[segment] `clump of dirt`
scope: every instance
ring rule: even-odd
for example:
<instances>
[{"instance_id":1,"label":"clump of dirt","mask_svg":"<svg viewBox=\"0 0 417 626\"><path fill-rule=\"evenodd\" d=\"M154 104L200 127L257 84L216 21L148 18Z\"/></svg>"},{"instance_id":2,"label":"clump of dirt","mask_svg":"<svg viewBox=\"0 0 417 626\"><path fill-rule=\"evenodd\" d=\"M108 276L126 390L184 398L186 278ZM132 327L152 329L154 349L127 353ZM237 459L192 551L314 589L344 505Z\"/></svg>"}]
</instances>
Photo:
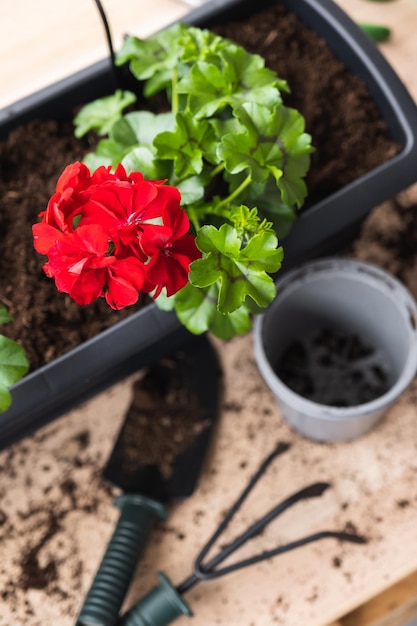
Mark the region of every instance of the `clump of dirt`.
<instances>
[{"instance_id":1,"label":"clump of dirt","mask_svg":"<svg viewBox=\"0 0 417 626\"><path fill-rule=\"evenodd\" d=\"M416 299L417 296L417 187L412 187L392 200L383 204L376 208L364 223L360 235L353 243L349 252L357 258L374 263L390 272L406 285Z\"/></svg>"}]
</instances>

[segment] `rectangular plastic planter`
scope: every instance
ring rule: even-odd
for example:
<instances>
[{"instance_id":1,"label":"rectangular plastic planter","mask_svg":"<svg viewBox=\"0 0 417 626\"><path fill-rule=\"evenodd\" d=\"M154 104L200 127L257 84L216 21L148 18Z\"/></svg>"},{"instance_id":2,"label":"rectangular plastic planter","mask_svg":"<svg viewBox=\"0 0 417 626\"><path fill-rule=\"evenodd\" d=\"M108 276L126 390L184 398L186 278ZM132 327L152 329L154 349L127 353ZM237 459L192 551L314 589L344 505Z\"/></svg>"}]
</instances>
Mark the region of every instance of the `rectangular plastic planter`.
<instances>
[{"instance_id":1,"label":"rectangular plastic planter","mask_svg":"<svg viewBox=\"0 0 417 626\"><path fill-rule=\"evenodd\" d=\"M374 206L391 197L417 180L417 108L404 86L373 43L346 14L330 0L299 0L295 3L290 0L258 0L256 11L277 2L286 5L320 36L347 67L364 81L389 129L392 138L402 146L400 153L389 161L302 213L284 244L287 268L305 259L335 251L352 237L360 223ZM26 435L102 389L150 362L189 337L174 315L159 311L155 305L151 305L24 378L12 388L13 403L10 409L0 415L0 449ZM13 128L36 118L71 119L75 106L114 91L115 85L109 60L104 60L0 111L0 137L6 137ZM184 16L183 21L205 27L242 17L254 12L252 0L214 0Z\"/></svg>"}]
</instances>

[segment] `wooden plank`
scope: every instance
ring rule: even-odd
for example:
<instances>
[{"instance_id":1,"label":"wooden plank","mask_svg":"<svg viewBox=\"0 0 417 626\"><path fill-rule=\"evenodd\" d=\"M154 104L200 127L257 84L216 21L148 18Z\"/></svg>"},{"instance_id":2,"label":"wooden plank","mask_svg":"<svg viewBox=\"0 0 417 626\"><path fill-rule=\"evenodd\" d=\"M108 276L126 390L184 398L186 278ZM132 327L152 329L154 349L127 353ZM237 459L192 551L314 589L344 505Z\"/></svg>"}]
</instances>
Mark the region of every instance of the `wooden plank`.
<instances>
[{"instance_id":1,"label":"wooden plank","mask_svg":"<svg viewBox=\"0 0 417 626\"><path fill-rule=\"evenodd\" d=\"M417 619L417 572L414 572L403 580L376 596L366 604L360 607L344 617L339 622L340 626L403 626L413 619Z\"/></svg>"}]
</instances>

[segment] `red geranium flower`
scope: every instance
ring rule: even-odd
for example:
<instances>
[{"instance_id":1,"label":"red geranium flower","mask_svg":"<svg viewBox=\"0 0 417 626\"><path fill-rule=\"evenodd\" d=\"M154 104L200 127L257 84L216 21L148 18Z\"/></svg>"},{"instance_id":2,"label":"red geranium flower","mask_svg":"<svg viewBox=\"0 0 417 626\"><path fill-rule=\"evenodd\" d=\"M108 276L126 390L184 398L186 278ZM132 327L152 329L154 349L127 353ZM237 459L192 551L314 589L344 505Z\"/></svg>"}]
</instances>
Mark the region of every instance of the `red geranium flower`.
<instances>
[{"instance_id":1,"label":"red geranium flower","mask_svg":"<svg viewBox=\"0 0 417 626\"><path fill-rule=\"evenodd\" d=\"M44 269L47 275L54 278L58 290L69 294L77 304L88 304L100 296L105 297L108 303L112 308L119 309L135 303L144 283L144 266L138 259L118 259L110 252L107 231L99 225L80 226L80 227L57 242L49 252L49 261L45 264Z\"/></svg>"},{"instance_id":2,"label":"red geranium flower","mask_svg":"<svg viewBox=\"0 0 417 626\"><path fill-rule=\"evenodd\" d=\"M44 218L44 222L58 229L63 232L71 232L74 227L74 218L81 212L81 208L84 202L85 192L91 185L91 178L89 170L84 164L77 162L66 167L57 182L55 194L51 197L46 210L40 213L39 216Z\"/></svg>"},{"instance_id":3,"label":"red geranium flower","mask_svg":"<svg viewBox=\"0 0 417 626\"><path fill-rule=\"evenodd\" d=\"M49 201L47 209L39 214L43 221L33 226L35 250L48 257L43 271L54 280L59 291L67 293L79 304L88 304L98 297L104 297L112 308L118 309L136 303L140 292L153 292L155 298L165 286L168 295L174 294L187 283L190 263L201 255L189 230L190 225L186 213L180 206L180 194L177 189L160 181L145 180L140 172L128 174L120 164L114 173L104 165L91 174L86 166L77 162L66 168L57 183L56 192Z\"/></svg>"},{"instance_id":4,"label":"red geranium flower","mask_svg":"<svg viewBox=\"0 0 417 626\"><path fill-rule=\"evenodd\" d=\"M143 249L150 259L146 267L146 278L149 283L155 285L156 290L153 297L156 298L165 286L167 295L171 296L187 284L190 263L200 257L201 253L196 246L194 236L187 233L189 226L188 218L183 211L178 211L172 220L166 219L173 225L168 225L148 227L142 234L141 243Z\"/></svg>"}]
</instances>

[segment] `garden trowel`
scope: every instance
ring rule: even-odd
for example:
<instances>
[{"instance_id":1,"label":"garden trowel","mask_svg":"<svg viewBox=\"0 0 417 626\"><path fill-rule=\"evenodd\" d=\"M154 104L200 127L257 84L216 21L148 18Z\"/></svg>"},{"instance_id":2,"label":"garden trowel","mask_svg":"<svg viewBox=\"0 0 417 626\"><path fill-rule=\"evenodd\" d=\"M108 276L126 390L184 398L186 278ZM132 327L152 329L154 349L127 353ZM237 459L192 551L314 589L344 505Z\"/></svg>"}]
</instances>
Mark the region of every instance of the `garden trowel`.
<instances>
[{"instance_id":1,"label":"garden trowel","mask_svg":"<svg viewBox=\"0 0 417 626\"><path fill-rule=\"evenodd\" d=\"M216 353L208 338L204 335L192 338L180 349L152 364L143 376L134 383L133 399L104 472L106 479L123 490L123 494L116 497L115 504L121 510L118 522L76 622L77 626L112 626L117 623L118 614L139 559L155 521L167 518L165 504L191 496L197 484L219 409L221 390L221 372Z\"/></svg>"}]
</instances>

